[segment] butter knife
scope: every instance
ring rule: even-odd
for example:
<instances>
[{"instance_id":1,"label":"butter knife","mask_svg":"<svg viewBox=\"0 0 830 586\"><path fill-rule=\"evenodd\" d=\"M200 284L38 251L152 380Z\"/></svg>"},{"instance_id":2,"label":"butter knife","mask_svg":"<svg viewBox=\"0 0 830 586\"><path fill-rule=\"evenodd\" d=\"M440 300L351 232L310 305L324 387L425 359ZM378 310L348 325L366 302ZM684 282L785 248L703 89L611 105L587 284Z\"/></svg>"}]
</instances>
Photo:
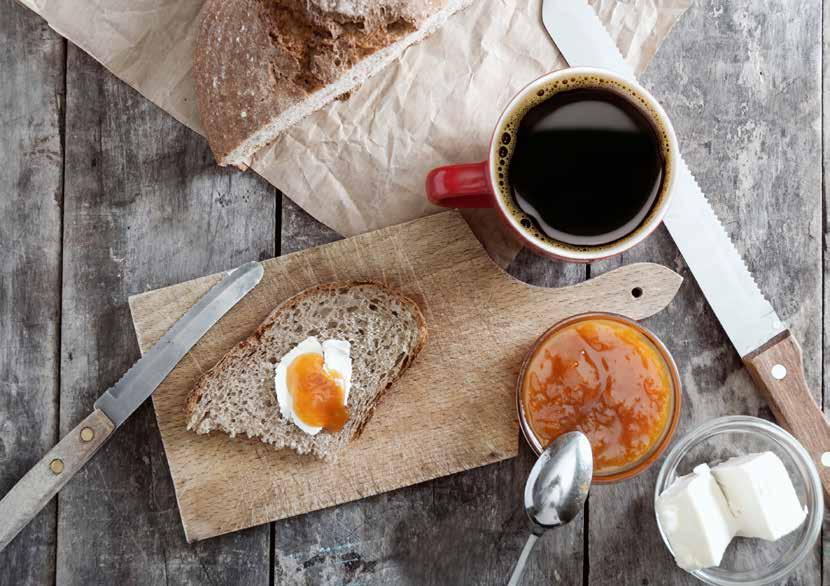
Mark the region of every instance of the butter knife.
<instances>
[{"instance_id":1,"label":"butter knife","mask_svg":"<svg viewBox=\"0 0 830 586\"><path fill-rule=\"evenodd\" d=\"M232 271L211 289L168 330L166 334L111 387L95 402L93 412L77 425L28 472L12 488L0 501L0 551L4 549L49 501L92 457L106 442L117 428L154 392L178 363L213 325L258 284L263 275L263 268L258 262L251 262Z\"/></svg>"},{"instance_id":2,"label":"butter knife","mask_svg":"<svg viewBox=\"0 0 830 586\"><path fill-rule=\"evenodd\" d=\"M792 433L806 448L816 463L825 492L830 496L830 425L816 403L806 382L801 347L763 295L681 156L679 163L672 203L664 222L718 320L767 401L778 422ZM585 0L543 0L542 18L545 28L570 66L587 66L607 69L636 83L634 71L625 61L616 45L593 9Z\"/></svg>"}]
</instances>

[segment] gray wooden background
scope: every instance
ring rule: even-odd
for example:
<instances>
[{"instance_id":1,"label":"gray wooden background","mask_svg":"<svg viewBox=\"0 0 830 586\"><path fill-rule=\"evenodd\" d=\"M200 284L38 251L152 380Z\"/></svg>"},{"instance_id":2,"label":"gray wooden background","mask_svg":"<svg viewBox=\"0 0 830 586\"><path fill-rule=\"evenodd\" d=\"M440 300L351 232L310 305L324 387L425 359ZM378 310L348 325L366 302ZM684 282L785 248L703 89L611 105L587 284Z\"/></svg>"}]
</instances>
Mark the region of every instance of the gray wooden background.
<instances>
[{"instance_id":1,"label":"gray wooden background","mask_svg":"<svg viewBox=\"0 0 830 586\"><path fill-rule=\"evenodd\" d=\"M153 106L13 0L0 0L0 495L5 492L53 444L91 410L93 400L139 356L126 301L131 294L337 239L256 175L216 168L205 141ZM519 494L532 460L526 447L517 459L331 509L192 545L185 544L172 486L151 407L147 403L94 460L0 556L0 584L311 584L322 583L503 584L526 536ZM823 6L821 0L697 0L660 51L644 80L672 115L687 159L768 297L795 330L805 350L807 375L819 401L830 382L822 341L830 327L823 276L830 270L830 255L825 259L824 124ZM716 415L742 413L770 417L665 230L622 258L588 267L557 264L522 253L510 271L528 282L553 286L577 282L627 262L650 259L676 269L688 278L673 306L647 323L663 338L679 362L685 389L681 433ZM674 566L656 532L651 499L657 468L630 482L594 488L585 514L568 527L546 536L529 566L527 584L693 584L694 580ZM825 537L789 584L830 584L830 530L826 522Z\"/></svg>"}]
</instances>

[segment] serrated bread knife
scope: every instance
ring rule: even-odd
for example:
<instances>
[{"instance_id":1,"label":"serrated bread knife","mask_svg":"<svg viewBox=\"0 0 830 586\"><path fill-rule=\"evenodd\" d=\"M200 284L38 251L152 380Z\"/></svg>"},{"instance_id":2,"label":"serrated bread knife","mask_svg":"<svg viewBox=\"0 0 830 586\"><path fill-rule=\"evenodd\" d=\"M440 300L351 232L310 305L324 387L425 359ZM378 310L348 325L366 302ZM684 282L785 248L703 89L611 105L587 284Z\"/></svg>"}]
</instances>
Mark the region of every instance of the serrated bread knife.
<instances>
[{"instance_id":1,"label":"serrated bread knife","mask_svg":"<svg viewBox=\"0 0 830 586\"><path fill-rule=\"evenodd\" d=\"M152 394L179 362L214 324L259 283L263 274L263 267L257 262L250 262L229 273L185 313L149 351L129 369L125 375L102 395L94 404L95 409L42 458L0 501L0 551L8 544L69 480L73 475L79 471L104 444L118 427Z\"/></svg>"},{"instance_id":2,"label":"serrated bread knife","mask_svg":"<svg viewBox=\"0 0 830 586\"><path fill-rule=\"evenodd\" d=\"M805 446L817 465L825 492L830 496L830 426L815 401L806 383L800 346L764 297L687 166L681 157L677 170L672 203L664 222L720 323L764 395L779 423L786 428ZM634 71L626 62L598 17L586 0L543 0L542 15L544 26L569 65L603 68L636 83Z\"/></svg>"}]
</instances>

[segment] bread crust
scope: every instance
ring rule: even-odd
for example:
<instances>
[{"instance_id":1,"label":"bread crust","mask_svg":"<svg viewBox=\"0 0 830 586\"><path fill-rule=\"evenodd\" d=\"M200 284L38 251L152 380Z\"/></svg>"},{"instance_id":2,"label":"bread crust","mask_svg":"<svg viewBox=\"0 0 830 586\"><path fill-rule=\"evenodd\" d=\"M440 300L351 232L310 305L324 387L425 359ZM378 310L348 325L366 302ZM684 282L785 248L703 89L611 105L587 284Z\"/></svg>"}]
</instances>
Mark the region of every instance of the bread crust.
<instances>
[{"instance_id":1,"label":"bread crust","mask_svg":"<svg viewBox=\"0 0 830 586\"><path fill-rule=\"evenodd\" d=\"M260 140L253 138L286 111L308 99L319 90L344 78L355 65L415 31L424 18L439 10L445 0L208 0L204 6L195 48L193 73L198 106L210 145L219 165L240 164L274 137L269 134ZM349 91L355 84L351 84L340 93Z\"/></svg>"},{"instance_id":2,"label":"bread crust","mask_svg":"<svg viewBox=\"0 0 830 586\"><path fill-rule=\"evenodd\" d=\"M379 282L368 280L364 281L353 280L327 283L303 290L280 304L265 318L252 335L238 343L236 347L226 353L221 360L202 376L188 395L185 406L188 422L192 417L204 393L206 383L214 373L223 371L225 364L243 357L252 347L252 340L259 340L262 336L284 312L292 310L307 297L323 291L369 285L383 290L388 294L397 298L403 306L407 307L415 318L418 326L418 341L409 356L393 374L386 386L379 392L360 425L355 429L350 438L351 441L361 434L367 422L372 418L376 407L388 390L402 375L416 358L426 343L428 335L426 321L417 303L397 290Z\"/></svg>"},{"instance_id":3,"label":"bread crust","mask_svg":"<svg viewBox=\"0 0 830 586\"><path fill-rule=\"evenodd\" d=\"M198 107L209 143L219 164L224 165L232 151L279 111L281 99L302 99L299 93L291 94L292 89L286 86L280 94L274 94L276 88L268 73L268 69L259 65L275 58L260 16L261 3L256 0L207 0L203 8L194 54L193 73Z\"/></svg>"}]
</instances>

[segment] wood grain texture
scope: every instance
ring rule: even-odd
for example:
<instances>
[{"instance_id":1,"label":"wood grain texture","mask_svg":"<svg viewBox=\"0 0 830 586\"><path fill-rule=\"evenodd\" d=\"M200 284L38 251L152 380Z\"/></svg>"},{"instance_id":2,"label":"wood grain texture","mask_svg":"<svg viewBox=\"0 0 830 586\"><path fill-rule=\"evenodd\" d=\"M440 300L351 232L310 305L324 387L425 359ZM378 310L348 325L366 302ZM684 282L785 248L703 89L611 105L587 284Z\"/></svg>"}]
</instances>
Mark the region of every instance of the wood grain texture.
<instances>
[{"instance_id":1,"label":"wood grain texture","mask_svg":"<svg viewBox=\"0 0 830 586\"><path fill-rule=\"evenodd\" d=\"M66 483L88 462L107 440L114 430L115 426L100 410L95 409L51 449L12 488L0 501L0 517L3 521L0 531L0 550L6 547L11 541L51 500Z\"/></svg>"},{"instance_id":2,"label":"wood grain texture","mask_svg":"<svg viewBox=\"0 0 830 586\"><path fill-rule=\"evenodd\" d=\"M830 314L818 312L830 302L830 289L815 295L822 276L814 252L821 247L819 139L821 89L814 78L821 67L828 73L830 57L819 64L821 1L698 0L669 38L645 80L673 115L686 157L779 313L790 321L804 349L808 385L818 392L820 375L830 385L830 360L821 350L821 333L830 331ZM203 147L125 89L79 90L75 81L74 108L67 121L81 140L66 168L77 202L72 216L83 219L67 251L73 258L65 303L84 307L71 327L74 337L63 350L64 392L82 398L70 401L63 430L77 423L106 384L113 382L138 354L127 325L126 295L274 254L268 189L247 175L219 172L200 160ZM60 269L61 121L63 42L38 19L11 0L0 0L0 128L0 241L16 247L0 258L0 491L4 492L57 441L58 346ZM275 523L274 583L502 584L521 545L525 523L517 499L531 460L524 447L518 458ZM221 538L192 546L184 545L172 488L150 409L146 406L109 447L114 463L99 453L80 490L62 493L62 574L59 583L267 583L267 530L241 540ZM667 311L645 322L664 338L681 366L686 393L681 434L708 418L732 412L772 417L691 279ZM698 584L676 568L653 531L652 475L596 491L589 503L587 584ZM54 505L0 554L0 584L54 584ZM560 531L545 537L526 583L579 583L583 536ZM282 245L290 252L337 237L287 204L283 209ZM559 285L581 280L584 268L555 264L523 252L511 272L531 282ZM664 231L623 259L662 261L690 277ZM819 559L813 556L787 584L819 584ZM111 195L107 195L124 169L106 158L142 163ZM830 516L825 516L824 583L830 585ZM138 197L128 202L126 184L139 185ZM78 352L87 348L91 357L78 366ZM120 263L106 257L111 243L115 251ZM95 235L96 221L104 224L105 235ZM99 67L87 59L85 76ZM830 271L830 257L824 256L824 276ZM824 242L830 217L825 205ZM595 274L617 265L593 266ZM824 11L825 31L830 25L830 11Z\"/></svg>"},{"instance_id":3,"label":"wood grain texture","mask_svg":"<svg viewBox=\"0 0 830 586\"><path fill-rule=\"evenodd\" d=\"M821 86L822 122L822 210L823 214L822 231L823 288L822 309L822 341L830 340L830 312L827 307L830 302L830 289L827 285L828 275L830 275L830 255L828 251L830 224L830 211L827 204L826 187L830 181L830 151L824 143L830 131L830 117L825 114L830 111L830 78L830 36L825 33L822 37L822 82ZM825 514L822 535L822 584L830 585L830 514ZM830 417L830 369L830 352L824 352L822 356L822 374L823 408L826 417ZM823 31L830 31L830 12L825 1L823 12ZM827 508L830 503L825 503Z\"/></svg>"},{"instance_id":4,"label":"wood grain texture","mask_svg":"<svg viewBox=\"0 0 830 586\"><path fill-rule=\"evenodd\" d=\"M0 242L4 251L0 255L0 498L57 442L59 364L62 155L61 124L63 103L65 42L39 18L13 0L0 0L0 171ZM54 580L55 554L55 506L51 503L0 555L0 582L18 584L51 584Z\"/></svg>"},{"instance_id":5,"label":"wood grain texture","mask_svg":"<svg viewBox=\"0 0 830 586\"><path fill-rule=\"evenodd\" d=\"M572 521L568 526L549 532L538 542L525 570L524 584L568 584L588 586L586 570L588 559L587 524L588 516L583 514ZM518 557L526 537L527 524L521 498L527 477L537 457L521 438L521 445L516 464L509 470L498 471L506 483L509 471L513 489L510 500L501 501L500 507L511 511L508 538L500 537L502 553L499 557L501 563L500 576L506 576ZM529 284L548 287L560 287L584 281L588 275L587 266L553 262L536 255L525 249L520 252L508 269L511 275ZM491 584L502 584L497 576L492 576Z\"/></svg>"},{"instance_id":6,"label":"wood grain texture","mask_svg":"<svg viewBox=\"0 0 830 586\"><path fill-rule=\"evenodd\" d=\"M276 584L336 584L357 582L363 584L504 584L526 538L527 524L520 496L535 457L518 435L519 457L329 508L275 522L274 578ZM528 566L526 583L580 583L583 569L583 545L582 519L577 519L567 530L552 533L538 544L538 553ZM339 236L286 198L283 202L281 251L287 253L338 240ZM548 262L527 251L521 251L507 271L520 280L538 286L554 287L575 284L585 279L585 266Z\"/></svg>"},{"instance_id":7,"label":"wood grain texture","mask_svg":"<svg viewBox=\"0 0 830 586\"><path fill-rule=\"evenodd\" d=\"M819 471L826 498L830 498L830 468L822 465L822 459L830 456L830 426L806 381L803 368L803 352L798 342L788 330L745 358L744 362L776 419L778 423L798 439L811 456Z\"/></svg>"},{"instance_id":8,"label":"wood grain texture","mask_svg":"<svg viewBox=\"0 0 830 586\"><path fill-rule=\"evenodd\" d=\"M643 82L652 90L672 117L685 158L763 291L803 345L808 385L817 391L822 352L820 327L821 289L821 221L819 59L821 7L817 1L786 5L772 1L744 1L700 0L693 4L659 52ZM726 414L746 414L771 418L771 412L726 337L664 228L619 260L592 265L592 275L622 264L646 259L673 267L688 279L670 308L645 322L668 346L680 368L684 394L683 414L675 437L683 436L700 423ZM656 530L652 501L656 466L639 477L619 485L595 487L590 497L590 582L600 584L698 584L697 580L675 567ZM820 552L818 546L787 584L820 584Z\"/></svg>"},{"instance_id":9,"label":"wood grain texture","mask_svg":"<svg viewBox=\"0 0 830 586\"><path fill-rule=\"evenodd\" d=\"M519 457L285 520L275 523L274 575L276 584L336 584L357 582L363 584L504 584L526 537L527 524L520 497L526 477L536 458L523 442L519 442ZM541 542L528 570L527 583L579 583L582 575L583 531L579 518L567 530L551 533ZM508 269L511 275L530 284L551 287L575 284L585 279L585 266L546 262L523 250ZM283 199L282 251L287 252L330 242L338 237L335 233L312 218L289 200Z\"/></svg>"},{"instance_id":10,"label":"wood grain texture","mask_svg":"<svg viewBox=\"0 0 830 586\"><path fill-rule=\"evenodd\" d=\"M264 522L303 513L513 457L517 452L514 387L516 372L527 348L540 333L539 314L552 321L596 308L640 318L660 310L670 301L681 282L669 269L649 264L628 267L581 286L556 290L529 286L511 278L491 261L458 212L449 212L263 262L265 273L260 284L216 324L154 394L153 398L188 538L200 539ZM257 441L234 440L220 433L200 437L186 430L185 397L200 376L238 342L251 334L277 304L304 289L326 282L369 279L397 288L421 305L430 332L427 346L378 408L362 433L336 463L325 463L284 450L277 451ZM145 352L220 276L214 275L131 298L130 305L140 345ZM630 290L639 285L646 293L635 299ZM469 364L464 370L452 367L458 364Z\"/></svg>"},{"instance_id":11,"label":"wood grain texture","mask_svg":"<svg viewBox=\"0 0 830 586\"><path fill-rule=\"evenodd\" d=\"M274 254L277 204L273 189L253 175L234 173L215 168L207 144L112 76L79 49L70 46L67 77L66 172L64 240L61 428L64 434L91 410L94 400L140 356L129 320L128 295ZM269 531L265 528L241 533L194 547L185 543L172 485L149 402L119 429L111 441L59 494L57 584L237 583L266 585L269 577Z\"/></svg>"},{"instance_id":12,"label":"wood grain texture","mask_svg":"<svg viewBox=\"0 0 830 586\"><path fill-rule=\"evenodd\" d=\"M535 457L518 435L519 453L516 458L276 522L275 531L274 575L276 584L504 584L526 538L527 523L521 503L522 489ZM550 533L540 542L527 570L526 583L580 583L583 575L583 536L581 517L564 530ZM549 262L523 250L509 268L510 275L536 286L557 287L581 282L587 273L584 266ZM286 253L337 240L338 235L306 214L288 199L283 199L282 250Z\"/></svg>"},{"instance_id":13,"label":"wood grain texture","mask_svg":"<svg viewBox=\"0 0 830 586\"><path fill-rule=\"evenodd\" d=\"M282 198L281 215L280 251L282 255L300 251L312 247L330 243L342 239L338 233L316 220L288 198Z\"/></svg>"}]
</instances>

